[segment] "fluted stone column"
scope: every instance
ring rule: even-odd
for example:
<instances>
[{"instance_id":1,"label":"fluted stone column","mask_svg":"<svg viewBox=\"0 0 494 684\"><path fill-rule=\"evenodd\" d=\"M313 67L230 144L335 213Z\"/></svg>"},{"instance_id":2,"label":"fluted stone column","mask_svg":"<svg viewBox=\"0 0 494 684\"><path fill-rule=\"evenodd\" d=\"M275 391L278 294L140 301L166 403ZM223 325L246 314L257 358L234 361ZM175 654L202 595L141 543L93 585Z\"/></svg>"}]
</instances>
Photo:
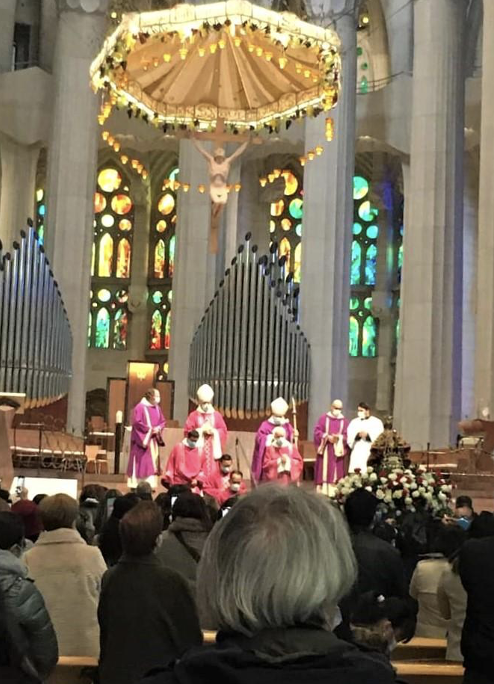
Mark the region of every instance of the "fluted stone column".
<instances>
[{"instance_id":1,"label":"fluted stone column","mask_svg":"<svg viewBox=\"0 0 494 684\"><path fill-rule=\"evenodd\" d=\"M390 61L391 75L403 73L411 73L413 60L413 4L408 0L381 0L382 8L386 25Z\"/></svg>"},{"instance_id":2,"label":"fluted stone column","mask_svg":"<svg viewBox=\"0 0 494 684\"><path fill-rule=\"evenodd\" d=\"M48 154L47 197L48 201L46 242L48 254L68 312L73 336L73 376L69 395L68 428L80 432L84 425L88 311L89 303L91 250L93 235L93 202L97 161L97 120L98 102L89 85L89 67L101 47L106 23L105 16L108 0L95 0L89 3L83 0L59 0L60 19L54 58L53 122Z\"/></svg>"},{"instance_id":3,"label":"fluted stone column","mask_svg":"<svg viewBox=\"0 0 494 684\"><path fill-rule=\"evenodd\" d=\"M137 178L133 183L132 195L134 203L134 235L132 245L132 267L131 282L129 290L129 310L132 316L129 332L128 351L127 355L129 359L141 359L149 347L149 328L147 303L148 299L149 239L150 213L150 183Z\"/></svg>"},{"instance_id":4,"label":"fluted stone column","mask_svg":"<svg viewBox=\"0 0 494 684\"><path fill-rule=\"evenodd\" d=\"M0 204L0 238L6 249L10 249L13 241L19 238L19 231L27 227L27 218L34 218L35 204L35 188L37 163L40 150L38 146L29 146L21 145L7 138L0 138L1 181Z\"/></svg>"},{"instance_id":5,"label":"fluted stone column","mask_svg":"<svg viewBox=\"0 0 494 684\"><path fill-rule=\"evenodd\" d=\"M481 125L479 202L478 229L477 286L477 325L475 384L475 393L476 411L490 415L491 420L494 415L494 234L492 219L494 210L494 189L493 185L494 163L493 135L494 129L494 37L492 29L494 20L494 6L492 2L484 2L483 33Z\"/></svg>"},{"instance_id":6,"label":"fluted stone column","mask_svg":"<svg viewBox=\"0 0 494 684\"><path fill-rule=\"evenodd\" d=\"M14 37L15 19L17 0L1 0L0 5L0 73L11 70Z\"/></svg>"},{"instance_id":7,"label":"fluted stone column","mask_svg":"<svg viewBox=\"0 0 494 684\"><path fill-rule=\"evenodd\" d=\"M192 190L189 193L179 193L177 217L175 271L173 281L173 300L170 354L169 359L169 377L175 381L175 394L174 415L182 424L187 416L188 406L188 381L190 345L194 333L214 293L216 257L210 251L209 243L210 223L210 198L208 193L200 194ZM188 181L193 189L200 184L209 185L206 162L189 140L181 140L179 155L180 176Z\"/></svg>"},{"instance_id":8,"label":"fluted stone column","mask_svg":"<svg viewBox=\"0 0 494 684\"><path fill-rule=\"evenodd\" d=\"M336 30L342 42L342 89L337 107L328 114L335 119L335 139L331 142L325 142L325 113L306 121L306 151L322 144L325 152L304 167L304 205L301 280L301 325L311 346L311 379L309 413L309 432L320 414L328 410L332 398L346 399L348 391L348 351L350 280L349 274L353 218L353 178L355 155L356 64L356 19L350 11L337 20Z\"/></svg>"},{"instance_id":9,"label":"fluted stone column","mask_svg":"<svg viewBox=\"0 0 494 684\"><path fill-rule=\"evenodd\" d=\"M444 447L454 442L461 410L462 268L464 74L462 58L462 37L465 21L465 0L417 0L414 5L414 57L410 181L405 201L404 262L401 292L401 329L394 414L396 427L415 448L425 448L428 442L434 447Z\"/></svg>"}]
</instances>

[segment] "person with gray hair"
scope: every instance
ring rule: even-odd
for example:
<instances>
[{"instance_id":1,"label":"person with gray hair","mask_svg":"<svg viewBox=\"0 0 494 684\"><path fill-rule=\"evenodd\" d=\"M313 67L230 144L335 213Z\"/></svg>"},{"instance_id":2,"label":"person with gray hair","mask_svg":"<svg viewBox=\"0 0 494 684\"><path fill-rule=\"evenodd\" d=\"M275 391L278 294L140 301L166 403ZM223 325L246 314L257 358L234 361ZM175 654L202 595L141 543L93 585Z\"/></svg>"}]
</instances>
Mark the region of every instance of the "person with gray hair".
<instances>
[{"instance_id":1,"label":"person with gray hair","mask_svg":"<svg viewBox=\"0 0 494 684\"><path fill-rule=\"evenodd\" d=\"M299 488L266 484L241 499L213 529L204 548L198 571L198 600L203 623L211 624L218 628L216 647L189 652L177 663L154 672L142 681L146 684L197 684L213 682L217 684L270 684L276 682L287 684L301 684L306 681L315 684L389 684L396 681L394 671L387 659L380 654L362 651L356 646L339 640L332 632L338 621L340 601L351 589L357 577L356 563L347 526L340 512L326 498Z\"/></svg>"}]
</instances>

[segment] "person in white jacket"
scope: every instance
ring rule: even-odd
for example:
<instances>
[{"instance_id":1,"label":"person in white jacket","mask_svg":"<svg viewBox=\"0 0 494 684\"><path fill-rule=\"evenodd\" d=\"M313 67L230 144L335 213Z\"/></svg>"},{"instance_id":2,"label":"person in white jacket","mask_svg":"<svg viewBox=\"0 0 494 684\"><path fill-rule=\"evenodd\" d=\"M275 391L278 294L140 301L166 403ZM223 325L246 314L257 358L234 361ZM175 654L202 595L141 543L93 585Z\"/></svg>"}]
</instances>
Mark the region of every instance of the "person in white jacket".
<instances>
[{"instance_id":1,"label":"person in white jacket","mask_svg":"<svg viewBox=\"0 0 494 684\"><path fill-rule=\"evenodd\" d=\"M349 471L351 473L358 469L362 471L367 468L367 464L371 451L372 444L384 430L384 426L382 422L379 418L370 415L370 408L366 403L362 402L358 404L357 417L350 422L347 433L347 442L351 452Z\"/></svg>"}]
</instances>

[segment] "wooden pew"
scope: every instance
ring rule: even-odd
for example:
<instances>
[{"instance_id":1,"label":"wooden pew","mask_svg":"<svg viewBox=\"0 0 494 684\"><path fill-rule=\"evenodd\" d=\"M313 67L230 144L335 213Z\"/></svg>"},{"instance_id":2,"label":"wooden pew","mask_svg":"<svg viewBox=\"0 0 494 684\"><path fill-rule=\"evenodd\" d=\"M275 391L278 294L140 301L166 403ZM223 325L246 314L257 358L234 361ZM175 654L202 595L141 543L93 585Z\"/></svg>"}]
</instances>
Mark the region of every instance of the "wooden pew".
<instances>
[{"instance_id":1,"label":"wooden pew","mask_svg":"<svg viewBox=\"0 0 494 684\"><path fill-rule=\"evenodd\" d=\"M398 662L393 661L393 665L397 671L399 676L405 680L409 684L462 684L463 678L464 670L463 665L444 662L431 662L427 661L423 662L412 661Z\"/></svg>"},{"instance_id":2,"label":"wooden pew","mask_svg":"<svg viewBox=\"0 0 494 684\"><path fill-rule=\"evenodd\" d=\"M393 660L400 661L423 661L427 660L440 661L445 661L447 643L445 639L437 639L415 637L408 644L399 643L393 653Z\"/></svg>"}]
</instances>

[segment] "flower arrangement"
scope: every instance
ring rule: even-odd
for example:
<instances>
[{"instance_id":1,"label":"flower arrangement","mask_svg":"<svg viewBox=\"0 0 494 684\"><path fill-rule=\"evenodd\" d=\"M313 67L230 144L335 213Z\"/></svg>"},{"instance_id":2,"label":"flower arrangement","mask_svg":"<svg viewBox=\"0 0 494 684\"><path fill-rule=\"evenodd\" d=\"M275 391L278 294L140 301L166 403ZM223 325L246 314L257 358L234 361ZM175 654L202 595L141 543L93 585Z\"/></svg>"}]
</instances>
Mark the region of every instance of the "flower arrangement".
<instances>
[{"instance_id":1,"label":"flower arrangement","mask_svg":"<svg viewBox=\"0 0 494 684\"><path fill-rule=\"evenodd\" d=\"M391 514L398 517L405 511L427 510L436 516L441 516L446 513L451 513L449 504L452 496L452 486L438 473L427 471L425 467L421 465L410 464L407 468L392 468L382 465L375 468L370 466L363 472L358 469L354 473L350 473L339 481L329 496L339 504L343 505L348 495L357 489L364 488L375 495L384 508Z\"/></svg>"}]
</instances>

